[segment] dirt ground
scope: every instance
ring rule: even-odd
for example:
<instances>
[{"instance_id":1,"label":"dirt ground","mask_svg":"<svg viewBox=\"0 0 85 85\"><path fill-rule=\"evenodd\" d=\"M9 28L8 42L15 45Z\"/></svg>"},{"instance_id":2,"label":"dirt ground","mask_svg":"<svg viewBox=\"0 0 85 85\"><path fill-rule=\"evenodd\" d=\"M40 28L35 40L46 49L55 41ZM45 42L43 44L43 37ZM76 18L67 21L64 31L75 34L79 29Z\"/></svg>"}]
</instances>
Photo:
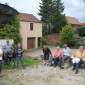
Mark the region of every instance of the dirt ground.
<instances>
[{"instance_id":1,"label":"dirt ground","mask_svg":"<svg viewBox=\"0 0 85 85\"><path fill-rule=\"evenodd\" d=\"M1 78L0 79L0 83L3 85L85 85L85 70L80 69L79 75L78 73L76 76L75 71L72 71L72 67L68 69L66 69L60 70L59 67L54 68L52 67L43 65L43 62L41 62L38 64L33 66L27 67L27 68L23 70L24 69L19 70L15 69L11 70L6 70L2 72L4 76Z\"/></svg>"},{"instance_id":2,"label":"dirt ground","mask_svg":"<svg viewBox=\"0 0 85 85\"><path fill-rule=\"evenodd\" d=\"M32 66L26 67L26 69L22 70L24 69L19 70L15 69L7 70L5 70L1 73L4 75L1 79L0 77L0 83L3 85L85 85L85 69L81 69L79 70L79 74L77 74L76 76L75 71L72 71L72 67L68 69L59 70L61 69L58 67L55 68L48 66L43 65L43 61L42 60L39 64ZM32 49L25 52L24 55L29 56L34 56L32 57L38 56L43 54L42 49L40 48L38 49ZM56 49L56 47L50 47L51 50L53 54L54 54L54 53ZM75 53L75 52L79 49L71 49L73 56Z\"/></svg>"}]
</instances>

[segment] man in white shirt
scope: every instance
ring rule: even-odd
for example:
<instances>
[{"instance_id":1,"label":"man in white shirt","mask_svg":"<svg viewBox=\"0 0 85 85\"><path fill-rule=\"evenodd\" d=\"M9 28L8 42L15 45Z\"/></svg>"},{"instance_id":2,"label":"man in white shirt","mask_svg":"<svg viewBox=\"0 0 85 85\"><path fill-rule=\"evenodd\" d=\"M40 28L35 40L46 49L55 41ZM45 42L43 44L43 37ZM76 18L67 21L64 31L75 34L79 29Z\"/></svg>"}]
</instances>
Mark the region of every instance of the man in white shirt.
<instances>
[{"instance_id":1,"label":"man in white shirt","mask_svg":"<svg viewBox=\"0 0 85 85\"><path fill-rule=\"evenodd\" d=\"M70 48L65 44L64 44L63 48L64 47L62 56L60 60L60 67L63 68L64 61L70 57L71 56L72 56Z\"/></svg>"},{"instance_id":2,"label":"man in white shirt","mask_svg":"<svg viewBox=\"0 0 85 85\"><path fill-rule=\"evenodd\" d=\"M3 63L3 59L2 61L3 52L1 48L0 50L0 77L2 77L1 72L2 65Z\"/></svg>"}]
</instances>

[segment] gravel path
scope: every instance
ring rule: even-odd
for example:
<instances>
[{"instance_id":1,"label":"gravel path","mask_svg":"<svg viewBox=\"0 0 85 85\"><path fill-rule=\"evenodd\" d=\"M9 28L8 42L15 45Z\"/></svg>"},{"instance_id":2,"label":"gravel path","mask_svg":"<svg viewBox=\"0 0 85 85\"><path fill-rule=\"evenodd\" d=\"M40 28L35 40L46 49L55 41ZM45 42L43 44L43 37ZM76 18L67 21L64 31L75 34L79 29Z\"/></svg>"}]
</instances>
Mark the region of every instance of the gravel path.
<instances>
[{"instance_id":1,"label":"gravel path","mask_svg":"<svg viewBox=\"0 0 85 85\"><path fill-rule=\"evenodd\" d=\"M59 67L57 67L55 68L43 65L43 62L41 62L37 65L31 66L32 67L27 67L27 68L23 70L19 70L15 69L13 70L9 70L3 71L3 73L5 76L1 78L0 79L0 83L1 81L2 85L85 85L85 70L81 70L81 68L79 74L75 75L75 73L74 75L75 71L72 71L72 68L60 70Z\"/></svg>"}]
</instances>

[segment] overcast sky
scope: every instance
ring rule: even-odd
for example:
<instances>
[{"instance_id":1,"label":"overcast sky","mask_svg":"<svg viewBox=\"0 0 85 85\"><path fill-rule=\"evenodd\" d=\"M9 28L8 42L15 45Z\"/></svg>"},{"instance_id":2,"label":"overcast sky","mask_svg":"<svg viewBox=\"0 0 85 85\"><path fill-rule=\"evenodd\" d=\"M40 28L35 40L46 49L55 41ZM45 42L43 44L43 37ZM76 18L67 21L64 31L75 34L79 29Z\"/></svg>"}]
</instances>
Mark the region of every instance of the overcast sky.
<instances>
[{"instance_id":1,"label":"overcast sky","mask_svg":"<svg viewBox=\"0 0 85 85\"><path fill-rule=\"evenodd\" d=\"M6 2L12 7L16 9L20 12L31 14L33 14L38 18L40 19L40 16L37 15L39 7L39 2L41 2L41 0L0 0L1 3L5 3ZM62 0L62 2L64 2L65 9L64 12L66 15L67 16L69 16L77 18L81 23L85 23L85 4L84 0Z\"/></svg>"}]
</instances>

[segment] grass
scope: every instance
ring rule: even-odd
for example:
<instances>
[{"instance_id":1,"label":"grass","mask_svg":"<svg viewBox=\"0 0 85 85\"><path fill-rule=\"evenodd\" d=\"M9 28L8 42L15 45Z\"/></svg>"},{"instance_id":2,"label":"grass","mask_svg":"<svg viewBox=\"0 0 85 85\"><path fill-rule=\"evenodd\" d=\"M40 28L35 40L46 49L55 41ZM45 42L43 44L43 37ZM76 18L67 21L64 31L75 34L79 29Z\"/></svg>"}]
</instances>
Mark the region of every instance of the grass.
<instances>
[{"instance_id":1,"label":"grass","mask_svg":"<svg viewBox=\"0 0 85 85\"><path fill-rule=\"evenodd\" d=\"M33 65L38 63L39 61L38 60L34 60L27 57L25 57L23 58L24 64L25 67ZM5 64L5 67L3 64L2 69L3 70L9 69L8 68ZM17 62L15 58L15 67L12 69L17 68ZM22 66L21 61L19 61L19 66L21 69ZM10 67L9 66L9 68L10 68Z\"/></svg>"}]
</instances>

